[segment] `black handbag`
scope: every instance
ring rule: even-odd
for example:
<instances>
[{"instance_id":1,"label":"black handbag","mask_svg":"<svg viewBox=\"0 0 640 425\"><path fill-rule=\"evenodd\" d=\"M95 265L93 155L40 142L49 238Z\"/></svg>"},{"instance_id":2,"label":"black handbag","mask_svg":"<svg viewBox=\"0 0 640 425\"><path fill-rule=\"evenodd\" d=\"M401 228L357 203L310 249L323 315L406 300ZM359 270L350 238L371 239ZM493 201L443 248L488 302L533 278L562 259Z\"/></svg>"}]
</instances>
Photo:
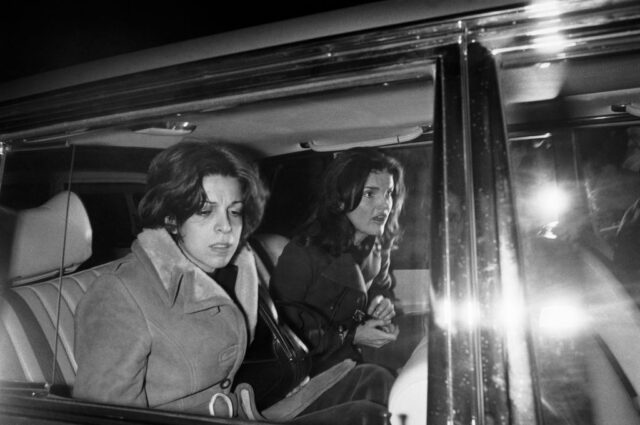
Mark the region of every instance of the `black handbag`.
<instances>
[{"instance_id":1,"label":"black handbag","mask_svg":"<svg viewBox=\"0 0 640 425\"><path fill-rule=\"evenodd\" d=\"M298 316L305 323L309 325L309 329L298 329L299 334L304 336L304 341L308 347L311 360L311 377L325 370L346 359L351 359L359 363L363 361L361 353L359 349L349 342L344 341L340 344L331 345L327 345L326 333L338 333L335 325L331 323L330 319L320 311L307 304L299 302L278 300L276 304L280 309L280 311L286 311L294 316ZM346 326L342 331L346 333L348 329Z\"/></svg>"},{"instance_id":2,"label":"black handbag","mask_svg":"<svg viewBox=\"0 0 640 425\"><path fill-rule=\"evenodd\" d=\"M258 318L253 342L248 347L243 363L236 374L234 381L238 384L243 382L251 384L254 392L256 405L259 410L263 410L286 396L291 390L300 385L310 373L311 367L311 358L308 348L303 342L280 317L265 282L268 282L268 276L262 276L258 294ZM265 254L256 244L252 244L254 251L270 273L273 268Z\"/></svg>"},{"instance_id":3,"label":"black handbag","mask_svg":"<svg viewBox=\"0 0 640 425\"><path fill-rule=\"evenodd\" d=\"M275 305L269 294L268 289L260 284L258 307L258 318L254 340L248 349L243 362L235 377L235 383L245 382L252 385L254 391L257 408L263 410L284 397L297 386L309 375L311 367L311 359L307 347L287 325L280 321Z\"/></svg>"}]
</instances>

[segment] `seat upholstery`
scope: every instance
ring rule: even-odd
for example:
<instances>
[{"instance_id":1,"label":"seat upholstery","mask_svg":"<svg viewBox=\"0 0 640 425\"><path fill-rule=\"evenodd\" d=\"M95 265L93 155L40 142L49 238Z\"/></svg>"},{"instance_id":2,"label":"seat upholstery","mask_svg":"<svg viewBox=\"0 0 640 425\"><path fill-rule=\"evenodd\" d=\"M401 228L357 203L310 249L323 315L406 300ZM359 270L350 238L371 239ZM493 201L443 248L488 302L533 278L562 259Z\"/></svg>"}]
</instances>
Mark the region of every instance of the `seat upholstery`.
<instances>
[{"instance_id":1,"label":"seat upholstery","mask_svg":"<svg viewBox=\"0 0 640 425\"><path fill-rule=\"evenodd\" d=\"M91 256L92 231L88 215L79 197L74 192L62 191L41 206L17 212L15 218L8 270L8 281L13 287L4 289L0 303L0 379L32 382L73 383L76 367L73 355L73 316L77 303L98 273L97 269L79 273L73 276L68 275ZM46 281L41 280L60 274L61 266L63 276ZM57 338L55 329L58 323L61 330ZM58 355L55 365L53 360L56 350Z\"/></svg>"},{"instance_id":2,"label":"seat upholstery","mask_svg":"<svg viewBox=\"0 0 640 425\"><path fill-rule=\"evenodd\" d=\"M96 278L103 273L112 271L117 265L117 260L103 265L46 281L7 288L0 300L0 380L24 382L46 382L52 384L56 394L69 395L75 380L77 365L74 354L74 319L77 305ZM256 255L256 262L262 284L268 284L273 264L268 264L271 258L277 259L281 251L276 243L262 245L262 241L284 241L277 236L259 236L250 242L256 251L263 250L262 255ZM56 323L59 330L56 337ZM265 252L268 259L263 260Z\"/></svg>"},{"instance_id":3,"label":"seat upholstery","mask_svg":"<svg viewBox=\"0 0 640 425\"><path fill-rule=\"evenodd\" d=\"M64 272L68 273L73 271L92 255L92 231L89 217L79 197L73 192L63 191L53 197L44 204L36 208L19 211L16 216L10 260L8 270L8 278L14 285L27 283L53 276L59 272L60 265L64 262ZM64 259L61 257L64 249Z\"/></svg>"},{"instance_id":4,"label":"seat upholstery","mask_svg":"<svg viewBox=\"0 0 640 425\"><path fill-rule=\"evenodd\" d=\"M109 263L60 278L56 278L43 282L15 287L6 290L0 303L0 380L52 383L59 387L61 393L69 393L75 379L77 367L73 351L74 341L74 318L77 305L92 283L101 273L113 269L115 263ZM59 330L56 336L56 324Z\"/></svg>"}]
</instances>

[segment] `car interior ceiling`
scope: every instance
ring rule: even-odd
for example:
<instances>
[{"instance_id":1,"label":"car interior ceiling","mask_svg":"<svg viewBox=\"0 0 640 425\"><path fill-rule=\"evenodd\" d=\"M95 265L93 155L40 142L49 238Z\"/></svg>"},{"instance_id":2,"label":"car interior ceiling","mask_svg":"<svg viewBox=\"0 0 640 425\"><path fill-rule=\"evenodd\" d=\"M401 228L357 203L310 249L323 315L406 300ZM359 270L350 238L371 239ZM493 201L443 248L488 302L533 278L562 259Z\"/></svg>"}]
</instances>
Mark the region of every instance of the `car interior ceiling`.
<instances>
[{"instance_id":1,"label":"car interior ceiling","mask_svg":"<svg viewBox=\"0 0 640 425\"><path fill-rule=\"evenodd\" d=\"M306 150L301 145L314 144L320 146L326 146L382 140L414 134L418 129L431 125L433 110L433 86L430 80L417 79L413 81L406 81L352 89L331 91L256 103L212 112L186 113L180 115L180 120L195 124L196 128L188 137L230 141L251 149L266 157ZM166 147L180 140L182 136L156 135L121 127L75 135L69 139L72 143L80 145L104 144L113 146Z\"/></svg>"},{"instance_id":2,"label":"car interior ceiling","mask_svg":"<svg viewBox=\"0 0 640 425\"><path fill-rule=\"evenodd\" d=\"M433 80L414 80L350 89L344 89L260 102L216 111L181 114L179 119L197 126L190 137L229 141L248 147L264 157L303 151L308 148L369 142L401 137L431 126L433 117ZM640 81L636 70L640 54L608 56L604 62L601 56L564 59L530 64L523 60L520 64L513 58L506 60L500 72L501 95L507 108L507 121L511 127L522 127L533 122L557 119L574 119L612 115L611 107L622 100L637 97L640 92ZM81 145L103 144L115 146L164 148L180 140L183 136L155 135L120 127L92 131L69 138L70 142ZM557 112L555 117L548 117L550 110ZM603 72L604 68L616 72Z\"/></svg>"}]
</instances>

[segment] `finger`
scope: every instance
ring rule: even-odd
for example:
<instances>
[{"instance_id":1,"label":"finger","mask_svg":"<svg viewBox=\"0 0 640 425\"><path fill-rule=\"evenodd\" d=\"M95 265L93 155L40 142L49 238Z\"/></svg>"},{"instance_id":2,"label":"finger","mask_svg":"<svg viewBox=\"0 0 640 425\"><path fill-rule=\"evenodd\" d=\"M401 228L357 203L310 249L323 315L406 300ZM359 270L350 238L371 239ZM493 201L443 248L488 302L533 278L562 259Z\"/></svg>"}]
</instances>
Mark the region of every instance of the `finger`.
<instances>
[{"instance_id":1,"label":"finger","mask_svg":"<svg viewBox=\"0 0 640 425\"><path fill-rule=\"evenodd\" d=\"M391 302L390 300L386 299L386 302L384 302L380 303L374 314L374 315L377 314L376 318L384 318L390 315L392 316L395 315L395 310L394 306Z\"/></svg>"},{"instance_id":2,"label":"finger","mask_svg":"<svg viewBox=\"0 0 640 425\"><path fill-rule=\"evenodd\" d=\"M380 318L385 315L387 314L387 312L393 309L393 304L390 299L386 298L383 298L377 305L374 309L373 313L371 315L375 317Z\"/></svg>"},{"instance_id":3,"label":"finger","mask_svg":"<svg viewBox=\"0 0 640 425\"><path fill-rule=\"evenodd\" d=\"M373 317L375 309L378 305L385 298L381 295L378 295L372 299L367 310L367 314L372 315Z\"/></svg>"},{"instance_id":4,"label":"finger","mask_svg":"<svg viewBox=\"0 0 640 425\"><path fill-rule=\"evenodd\" d=\"M389 304L387 299L383 299L376 305L371 314L375 317L378 318L388 309Z\"/></svg>"},{"instance_id":5,"label":"finger","mask_svg":"<svg viewBox=\"0 0 640 425\"><path fill-rule=\"evenodd\" d=\"M364 325L371 328L377 328L381 326L388 324L386 321L379 319L371 319L367 321L366 321Z\"/></svg>"}]
</instances>

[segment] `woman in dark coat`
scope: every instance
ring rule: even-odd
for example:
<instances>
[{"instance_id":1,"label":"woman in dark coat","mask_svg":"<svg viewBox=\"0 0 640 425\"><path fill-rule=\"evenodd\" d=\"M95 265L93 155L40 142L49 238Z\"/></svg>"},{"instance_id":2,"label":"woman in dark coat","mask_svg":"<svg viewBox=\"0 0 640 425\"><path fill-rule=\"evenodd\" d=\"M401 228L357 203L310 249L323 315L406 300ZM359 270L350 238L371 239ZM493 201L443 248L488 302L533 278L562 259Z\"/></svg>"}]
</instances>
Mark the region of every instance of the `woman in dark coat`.
<instances>
[{"instance_id":1,"label":"woman in dark coat","mask_svg":"<svg viewBox=\"0 0 640 425\"><path fill-rule=\"evenodd\" d=\"M260 222L267 194L253 166L235 151L210 142L190 141L177 144L160 153L150 165L147 191L140 204L139 211L144 228L132 245L132 254L118 261L112 272L101 275L79 303L76 316L75 352L78 366L73 392L74 397L92 401L250 419L292 420L297 423L317 423L330 418L334 422L347 424L362 419L382 421L389 389L389 377L343 363L318 379L313 379L302 389L263 412L254 411L255 406L231 391L234 377L243 360L247 345L252 339L257 317L258 282L254 256L244 242ZM247 385L240 384L236 391L247 391Z\"/></svg>"},{"instance_id":2,"label":"woman in dark coat","mask_svg":"<svg viewBox=\"0 0 640 425\"><path fill-rule=\"evenodd\" d=\"M301 233L286 246L278 261L271 285L290 323L305 340L314 353L313 373L318 373L346 358L362 361L361 346L378 348L396 339L399 330L392 322L395 312L393 302L392 280L389 271L390 255L399 234L398 218L404 201L403 169L397 160L376 149L356 148L338 154L325 171L313 213Z\"/></svg>"}]
</instances>

